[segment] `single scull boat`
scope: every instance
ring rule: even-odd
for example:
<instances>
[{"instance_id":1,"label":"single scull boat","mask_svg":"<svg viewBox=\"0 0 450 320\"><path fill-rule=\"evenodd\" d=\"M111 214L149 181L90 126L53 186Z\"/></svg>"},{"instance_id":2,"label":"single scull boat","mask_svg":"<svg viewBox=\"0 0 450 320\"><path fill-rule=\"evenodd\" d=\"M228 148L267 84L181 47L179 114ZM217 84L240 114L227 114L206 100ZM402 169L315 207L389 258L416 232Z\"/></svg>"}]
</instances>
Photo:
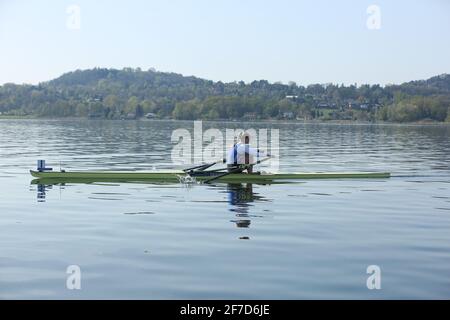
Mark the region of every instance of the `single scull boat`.
<instances>
[{"instance_id":1,"label":"single scull boat","mask_svg":"<svg viewBox=\"0 0 450 320\"><path fill-rule=\"evenodd\" d=\"M276 173L272 174L266 173L254 173L250 174L244 173L232 173L223 176L224 172L216 171L201 171L190 173L189 174L183 171L171 171L161 172L157 171L151 172L131 172L124 171L120 172L104 171L36 171L30 170L31 175L40 180L54 183L59 182L76 182L131 181L177 182L188 176L195 178L198 181L205 181L218 176L222 175L216 180L220 182L265 183L287 181L309 179L345 179L380 178L382 179L390 177L390 173L384 172L347 172L338 172L294 173Z\"/></svg>"}]
</instances>

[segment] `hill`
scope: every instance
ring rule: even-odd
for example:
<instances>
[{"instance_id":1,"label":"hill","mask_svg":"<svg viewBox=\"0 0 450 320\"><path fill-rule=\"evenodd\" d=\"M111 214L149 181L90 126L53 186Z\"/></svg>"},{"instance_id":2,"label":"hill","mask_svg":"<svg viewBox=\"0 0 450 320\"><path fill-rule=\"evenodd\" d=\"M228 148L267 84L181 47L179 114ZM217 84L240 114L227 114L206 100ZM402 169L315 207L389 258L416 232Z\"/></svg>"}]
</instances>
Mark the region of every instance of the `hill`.
<instances>
[{"instance_id":1,"label":"hill","mask_svg":"<svg viewBox=\"0 0 450 320\"><path fill-rule=\"evenodd\" d=\"M403 122L425 120L441 121L450 120L450 75L445 74L427 79L382 87L378 85L347 86L332 84L314 84L306 86L300 86L292 82L288 84L270 83L265 80L254 81L250 83L238 82L227 83L210 81L192 76L188 77L178 74L128 68L120 70L114 69L97 68L86 70L78 70L64 74L56 79L36 85L24 85L6 84L0 87L0 114L12 116L60 117L77 117L115 119L133 119L146 116L152 118L199 119L285 119L358 120L373 121L378 120Z\"/></svg>"}]
</instances>

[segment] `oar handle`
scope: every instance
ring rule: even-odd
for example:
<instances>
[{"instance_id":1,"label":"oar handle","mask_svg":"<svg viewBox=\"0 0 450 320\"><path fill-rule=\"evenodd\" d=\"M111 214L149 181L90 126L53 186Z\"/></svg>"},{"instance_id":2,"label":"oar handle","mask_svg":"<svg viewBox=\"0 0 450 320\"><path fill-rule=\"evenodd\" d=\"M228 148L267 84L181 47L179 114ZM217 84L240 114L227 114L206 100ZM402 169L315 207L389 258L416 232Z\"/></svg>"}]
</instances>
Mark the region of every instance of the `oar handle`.
<instances>
[{"instance_id":1,"label":"oar handle","mask_svg":"<svg viewBox=\"0 0 450 320\"><path fill-rule=\"evenodd\" d=\"M254 164L259 164L268 160L272 159L273 157L269 155L267 155L267 157L261 160L259 160ZM254 165L252 164L251 164L249 165Z\"/></svg>"}]
</instances>

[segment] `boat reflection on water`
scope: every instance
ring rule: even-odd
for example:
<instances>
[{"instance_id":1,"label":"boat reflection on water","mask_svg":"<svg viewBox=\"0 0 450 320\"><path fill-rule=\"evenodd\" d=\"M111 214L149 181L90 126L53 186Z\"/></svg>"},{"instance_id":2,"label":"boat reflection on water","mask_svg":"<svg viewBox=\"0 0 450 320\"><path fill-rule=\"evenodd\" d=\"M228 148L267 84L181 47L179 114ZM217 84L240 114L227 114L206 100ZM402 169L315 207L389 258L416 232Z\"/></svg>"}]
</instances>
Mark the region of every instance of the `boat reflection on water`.
<instances>
[{"instance_id":1,"label":"boat reflection on water","mask_svg":"<svg viewBox=\"0 0 450 320\"><path fill-rule=\"evenodd\" d=\"M271 200L264 197L255 192L254 191L254 187L252 183L226 183L228 184L218 183L219 184L210 185L210 187L220 189L227 194L227 201L229 205L229 211L234 214L234 218L230 222L234 223L237 228L245 229L249 229L253 218L259 218L264 216L251 214L251 211L254 207L256 202L270 202ZM59 186L60 192L68 186L66 183L43 184L38 182L40 181L33 181L33 183L36 187L35 191L37 191L37 202L45 202L49 191L53 189L54 186ZM251 239L246 235L239 237L239 239Z\"/></svg>"}]
</instances>

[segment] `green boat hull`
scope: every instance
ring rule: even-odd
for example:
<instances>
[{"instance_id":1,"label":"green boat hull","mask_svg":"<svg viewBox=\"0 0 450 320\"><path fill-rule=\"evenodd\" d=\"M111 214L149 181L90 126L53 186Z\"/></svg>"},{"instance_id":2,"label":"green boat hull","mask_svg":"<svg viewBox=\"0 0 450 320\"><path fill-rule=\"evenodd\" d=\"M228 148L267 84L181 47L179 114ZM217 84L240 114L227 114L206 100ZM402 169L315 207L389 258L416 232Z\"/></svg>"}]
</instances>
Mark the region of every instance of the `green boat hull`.
<instances>
[{"instance_id":1,"label":"green boat hull","mask_svg":"<svg viewBox=\"0 0 450 320\"><path fill-rule=\"evenodd\" d=\"M181 171L177 172L110 172L106 171L98 172L60 172L54 171L41 172L30 170L31 175L42 182L56 183L73 182L99 182L106 181L117 182L126 181L130 182L135 181L160 182L177 182L187 174ZM219 178L217 181L231 183L264 183L311 179L358 179L375 178L382 179L390 177L390 173L382 172L343 173L342 173L291 173L261 174L257 173L251 174L230 174ZM197 176L194 178L198 181L203 181L215 176L213 175Z\"/></svg>"}]
</instances>

